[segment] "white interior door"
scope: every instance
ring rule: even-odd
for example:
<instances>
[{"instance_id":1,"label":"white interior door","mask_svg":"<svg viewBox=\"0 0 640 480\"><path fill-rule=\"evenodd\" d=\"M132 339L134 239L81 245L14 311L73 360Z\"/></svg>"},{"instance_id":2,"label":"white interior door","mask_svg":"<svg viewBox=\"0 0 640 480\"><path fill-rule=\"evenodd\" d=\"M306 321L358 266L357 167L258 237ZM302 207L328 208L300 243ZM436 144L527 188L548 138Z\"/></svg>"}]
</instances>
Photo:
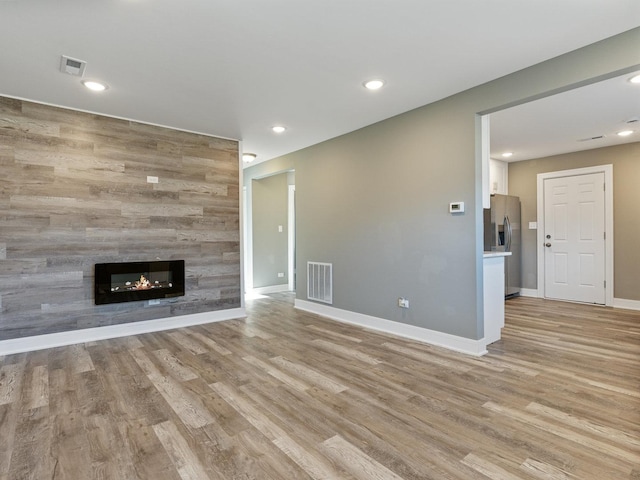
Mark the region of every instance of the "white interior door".
<instances>
[{"instance_id":1,"label":"white interior door","mask_svg":"<svg viewBox=\"0 0 640 480\"><path fill-rule=\"evenodd\" d=\"M544 231L545 297L555 299L601 304L605 304L605 177L603 172L588 174L544 179Z\"/></svg>"}]
</instances>

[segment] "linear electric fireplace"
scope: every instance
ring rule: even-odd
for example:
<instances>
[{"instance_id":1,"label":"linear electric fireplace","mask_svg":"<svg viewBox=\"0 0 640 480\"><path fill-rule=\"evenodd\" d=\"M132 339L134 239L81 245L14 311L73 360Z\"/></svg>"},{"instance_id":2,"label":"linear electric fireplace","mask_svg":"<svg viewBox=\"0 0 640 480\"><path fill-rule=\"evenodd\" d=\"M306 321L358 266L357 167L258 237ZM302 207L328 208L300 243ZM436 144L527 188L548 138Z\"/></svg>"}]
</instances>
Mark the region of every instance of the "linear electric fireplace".
<instances>
[{"instance_id":1,"label":"linear electric fireplace","mask_svg":"<svg viewBox=\"0 0 640 480\"><path fill-rule=\"evenodd\" d=\"M185 263L183 259L173 261L132 262L120 263L104 263L95 265L95 305L167 298L185 295Z\"/></svg>"}]
</instances>

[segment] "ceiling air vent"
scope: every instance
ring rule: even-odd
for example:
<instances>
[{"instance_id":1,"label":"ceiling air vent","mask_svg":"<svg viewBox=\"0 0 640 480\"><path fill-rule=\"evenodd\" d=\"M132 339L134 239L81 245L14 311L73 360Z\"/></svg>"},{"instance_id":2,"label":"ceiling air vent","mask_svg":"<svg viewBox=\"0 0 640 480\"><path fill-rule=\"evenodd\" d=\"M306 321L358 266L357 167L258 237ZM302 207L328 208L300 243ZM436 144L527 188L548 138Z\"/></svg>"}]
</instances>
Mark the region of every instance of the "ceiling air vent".
<instances>
[{"instance_id":1,"label":"ceiling air vent","mask_svg":"<svg viewBox=\"0 0 640 480\"><path fill-rule=\"evenodd\" d=\"M74 59L70 57L62 55L61 60L60 69L62 73L65 73L70 75L82 77L84 73L86 65L85 61Z\"/></svg>"},{"instance_id":2,"label":"ceiling air vent","mask_svg":"<svg viewBox=\"0 0 640 480\"><path fill-rule=\"evenodd\" d=\"M605 138L605 135L597 135L599 136L595 136L579 139L578 142L583 142L595 140L600 140Z\"/></svg>"}]
</instances>

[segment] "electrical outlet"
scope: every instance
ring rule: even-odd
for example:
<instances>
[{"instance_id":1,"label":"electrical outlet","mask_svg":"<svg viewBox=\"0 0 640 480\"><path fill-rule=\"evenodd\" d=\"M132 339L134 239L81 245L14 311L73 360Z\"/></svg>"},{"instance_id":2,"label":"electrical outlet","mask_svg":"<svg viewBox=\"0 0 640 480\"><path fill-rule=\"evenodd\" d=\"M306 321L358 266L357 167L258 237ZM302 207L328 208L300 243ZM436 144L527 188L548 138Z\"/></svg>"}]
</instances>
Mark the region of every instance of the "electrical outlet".
<instances>
[{"instance_id":1,"label":"electrical outlet","mask_svg":"<svg viewBox=\"0 0 640 480\"><path fill-rule=\"evenodd\" d=\"M408 309L409 307L409 300L402 297L401 297L399 298L398 299L398 307Z\"/></svg>"},{"instance_id":2,"label":"electrical outlet","mask_svg":"<svg viewBox=\"0 0 640 480\"><path fill-rule=\"evenodd\" d=\"M284 277L284 273L282 272L280 272L277 274L278 278L282 278Z\"/></svg>"}]
</instances>

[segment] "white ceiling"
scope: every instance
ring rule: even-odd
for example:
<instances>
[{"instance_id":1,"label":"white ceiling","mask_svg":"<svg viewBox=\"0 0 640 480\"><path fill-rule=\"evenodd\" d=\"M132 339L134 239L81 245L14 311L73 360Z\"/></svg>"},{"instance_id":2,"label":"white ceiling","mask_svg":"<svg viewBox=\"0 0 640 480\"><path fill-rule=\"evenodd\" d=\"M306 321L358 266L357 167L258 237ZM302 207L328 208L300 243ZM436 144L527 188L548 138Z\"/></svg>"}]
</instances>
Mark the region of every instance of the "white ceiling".
<instances>
[{"instance_id":1,"label":"white ceiling","mask_svg":"<svg viewBox=\"0 0 640 480\"><path fill-rule=\"evenodd\" d=\"M512 162L584 150L640 141L640 84L632 84L628 80L640 72L638 71L552 96L495 113L490 115L491 135L491 157L500 160ZM633 130L634 134L622 138L616 134L624 130ZM500 155L505 152L512 152L513 156L507 159Z\"/></svg>"},{"instance_id":2,"label":"white ceiling","mask_svg":"<svg viewBox=\"0 0 640 480\"><path fill-rule=\"evenodd\" d=\"M260 162L335 137L638 26L640 2L634 0L247 0L0 0L0 94L243 141L244 150L256 153ZM85 77L105 81L111 88L97 95L81 87L79 79L59 72L61 54L87 61ZM388 82L380 92L365 91L361 82L378 76ZM278 123L289 128L284 134L276 135L269 128Z\"/></svg>"}]
</instances>

